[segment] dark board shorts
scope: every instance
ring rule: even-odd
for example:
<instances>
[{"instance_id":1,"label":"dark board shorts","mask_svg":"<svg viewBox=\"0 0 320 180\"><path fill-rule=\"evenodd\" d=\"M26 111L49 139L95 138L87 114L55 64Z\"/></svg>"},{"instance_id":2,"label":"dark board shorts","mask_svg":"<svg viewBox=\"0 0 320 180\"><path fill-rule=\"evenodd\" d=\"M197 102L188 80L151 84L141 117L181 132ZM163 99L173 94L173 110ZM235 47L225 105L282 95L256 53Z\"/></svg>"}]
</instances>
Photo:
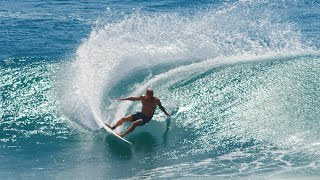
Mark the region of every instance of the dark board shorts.
<instances>
[{"instance_id":1,"label":"dark board shorts","mask_svg":"<svg viewBox=\"0 0 320 180\"><path fill-rule=\"evenodd\" d=\"M138 113L132 115L132 119L131 122L134 122L140 119L142 119L142 122L138 125L141 126L149 122L150 120L151 122L152 117L149 117L140 112L136 112Z\"/></svg>"}]
</instances>

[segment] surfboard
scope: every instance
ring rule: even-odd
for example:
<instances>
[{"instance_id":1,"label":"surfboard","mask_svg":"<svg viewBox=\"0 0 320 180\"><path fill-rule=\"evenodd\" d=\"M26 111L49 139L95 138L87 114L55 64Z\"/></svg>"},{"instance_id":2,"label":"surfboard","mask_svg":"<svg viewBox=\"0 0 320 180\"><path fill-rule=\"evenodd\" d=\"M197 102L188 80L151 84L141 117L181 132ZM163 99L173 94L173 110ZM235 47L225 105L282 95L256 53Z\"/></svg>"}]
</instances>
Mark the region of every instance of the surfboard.
<instances>
[{"instance_id":1,"label":"surfboard","mask_svg":"<svg viewBox=\"0 0 320 180\"><path fill-rule=\"evenodd\" d=\"M111 129L111 128L104 124L102 124L102 127L109 133L115 137L116 137L120 140L130 145L132 145L132 143L125 139L120 136Z\"/></svg>"}]
</instances>

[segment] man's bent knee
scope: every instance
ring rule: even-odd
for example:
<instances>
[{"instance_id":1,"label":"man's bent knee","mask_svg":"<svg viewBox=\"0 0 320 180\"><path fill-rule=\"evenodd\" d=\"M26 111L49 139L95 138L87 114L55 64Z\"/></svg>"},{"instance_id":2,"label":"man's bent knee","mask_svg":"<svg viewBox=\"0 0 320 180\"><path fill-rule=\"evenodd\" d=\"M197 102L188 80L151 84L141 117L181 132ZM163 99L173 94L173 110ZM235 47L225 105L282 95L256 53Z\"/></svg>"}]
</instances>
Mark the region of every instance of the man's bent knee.
<instances>
[{"instance_id":1,"label":"man's bent knee","mask_svg":"<svg viewBox=\"0 0 320 180\"><path fill-rule=\"evenodd\" d=\"M135 126L139 126L142 122L141 118L140 120L135 121L133 124Z\"/></svg>"},{"instance_id":2,"label":"man's bent knee","mask_svg":"<svg viewBox=\"0 0 320 180\"><path fill-rule=\"evenodd\" d=\"M128 115L128 116L123 117L122 120L125 121L131 121L132 119L132 115Z\"/></svg>"}]
</instances>

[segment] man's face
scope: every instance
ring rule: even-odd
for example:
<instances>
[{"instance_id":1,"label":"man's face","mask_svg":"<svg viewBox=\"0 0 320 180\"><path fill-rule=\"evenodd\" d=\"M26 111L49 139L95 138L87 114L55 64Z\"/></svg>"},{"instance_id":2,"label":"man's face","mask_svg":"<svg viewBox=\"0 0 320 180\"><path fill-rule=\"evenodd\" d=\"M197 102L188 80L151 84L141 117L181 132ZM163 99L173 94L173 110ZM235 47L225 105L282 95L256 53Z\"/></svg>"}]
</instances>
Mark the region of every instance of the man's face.
<instances>
[{"instance_id":1,"label":"man's face","mask_svg":"<svg viewBox=\"0 0 320 180\"><path fill-rule=\"evenodd\" d=\"M151 90L147 90L146 95L147 98L152 98L153 96L153 91Z\"/></svg>"}]
</instances>

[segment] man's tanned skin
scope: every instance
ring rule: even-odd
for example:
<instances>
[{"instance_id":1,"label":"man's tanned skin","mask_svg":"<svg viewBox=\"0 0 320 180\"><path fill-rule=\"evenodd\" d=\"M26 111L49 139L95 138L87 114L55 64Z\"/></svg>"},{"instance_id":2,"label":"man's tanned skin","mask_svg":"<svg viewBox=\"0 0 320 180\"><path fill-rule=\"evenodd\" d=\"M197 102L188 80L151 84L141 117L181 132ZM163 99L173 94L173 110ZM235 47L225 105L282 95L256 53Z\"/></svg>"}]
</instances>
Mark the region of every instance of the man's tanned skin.
<instances>
[{"instance_id":1,"label":"man's tanned skin","mask_svg":"<svg viewBox=\"0 0 320 180\"><path fill-rule=\"evenodd\" d=\"M142 109L141 112L137 112L136 114L131 114L126 116L121 119L113 126L112 127L107 124L105 124L113 130L127 121L129 122L133 122L133 124L129 127L127 131L121 134L118 135L122 137L123 137L130 133L131 132L137 127L135 126L141 126L149 122L152 118L157 107L158 106L166 115L170 117L170 115L165 109L162 105L159 98L153 96L153 91L151 88L147 89L146 94L145 96L121 98L116 99L119 100L141 101L142 105Z\"/></svg>"}]
</instances>

